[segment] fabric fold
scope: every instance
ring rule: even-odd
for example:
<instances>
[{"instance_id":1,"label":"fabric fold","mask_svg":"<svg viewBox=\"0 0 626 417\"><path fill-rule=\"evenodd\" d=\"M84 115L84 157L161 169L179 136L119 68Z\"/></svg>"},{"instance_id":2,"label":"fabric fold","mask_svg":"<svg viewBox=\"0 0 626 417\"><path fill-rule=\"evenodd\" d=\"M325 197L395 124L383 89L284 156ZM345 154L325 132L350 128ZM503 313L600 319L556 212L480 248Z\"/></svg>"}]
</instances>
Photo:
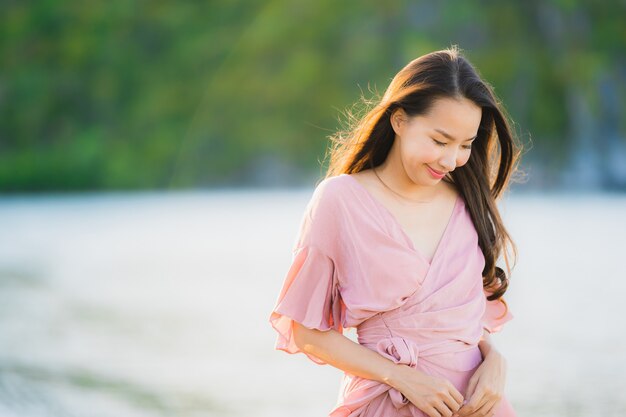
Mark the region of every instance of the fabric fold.
<instances>
[{"instance_id":1,"label":"fabric fold","mask_svg":"<svg viewBox=\"0 0 626 417\"><path fill-rule=\"evenodd\" d=\"M316 188L303 216L295 242L292 262L270 317L271 324L278 333L275 348L290 353L302 352L294 342L293 327L296 322L308 328L323 331L334 329L342 334L344 328L355 328L359 344L379 354L393 363L405 365L425 374L447 379L464 396L473 373L483 360L478 344L484 331L498 332L513 316L506 307L504 299L489 301L483 286L484 258L470 213L462 196L457 195L456 206L441 239L437 255L429 262L417 253L383 205L366 187L349 174L325 178ZM363 417L384 416L425 417L424 413L413 404L398 390L386 383L344 372L337 402L330 412L329 417ZM516 417L512 407L504 398L495 413L495 417ZM323 360L304 352L316 364L327 364Z\"/></svg>"},{"instance_id":2,"label":"fabric fold","mask_svg":"<svg viewBox=\"0 0 626 417\"><path fill-rule=\"evenodd\" d=\"M495 333L501 331L505 323L513 319L514 317L503 297L499 298L501 299L491 301L486 299L485 311L481 321L483 328L487 330L490 333ZM484 292L486 296L490 294L485 290Z\"/></svg>"},{"instance_id":3,"label":"fabric fold","mask_svg":"<svg viewBox=\"0 0 626 417\"><path fill-rule=\"evenodd\" d=\"M295 321L308 328L323 331L334 329L339 332L343 332L342 313L342 303L338 283L335 277L334 261L315 246L304 246L295 250L292 262L275 305L270 315L270 323L278 333L275 348L292 354L300 352L304 353L314 362L321 365L328 364L324 361L300 349L295 342L293 332L293 322Z\"/></svg>"},{"instance_id":4,"label":"fabric fold","mask_svg":"<svg viewBox=\"0 0 626 417\"><path fill-rule=\"evenodd\" d=\"M391 336L390 337L382 339L376 345L377 351L383 356L393 361L397 364L403 364L415 368L417 365L419 354L419 348L416 344L408 342L403 337ZM397 409L409 404L409 400L400 392L391 386L389 389L389 395L392 402Z\"/></svg>"}]
</instances>

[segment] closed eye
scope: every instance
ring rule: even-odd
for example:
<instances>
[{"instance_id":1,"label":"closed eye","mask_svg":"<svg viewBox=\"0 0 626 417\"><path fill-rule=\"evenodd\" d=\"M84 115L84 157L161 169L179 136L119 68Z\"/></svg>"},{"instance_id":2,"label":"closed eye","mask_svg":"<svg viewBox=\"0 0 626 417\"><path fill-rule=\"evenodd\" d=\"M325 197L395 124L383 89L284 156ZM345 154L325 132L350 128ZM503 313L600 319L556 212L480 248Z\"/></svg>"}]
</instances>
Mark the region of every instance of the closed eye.
<instances>
[{"instance_id":1,"label":"closed eye","mask_svg":"<svg viewBox=\"0 0 626 417\"><path fill-rule=\"evenodd\" d=\"M445 143L441 142L431 138L438 146L444 146L447 144ZM464 145L463 148L467 149L471 149L473 147L470 145Z\"/></svg>"}]
</instances>

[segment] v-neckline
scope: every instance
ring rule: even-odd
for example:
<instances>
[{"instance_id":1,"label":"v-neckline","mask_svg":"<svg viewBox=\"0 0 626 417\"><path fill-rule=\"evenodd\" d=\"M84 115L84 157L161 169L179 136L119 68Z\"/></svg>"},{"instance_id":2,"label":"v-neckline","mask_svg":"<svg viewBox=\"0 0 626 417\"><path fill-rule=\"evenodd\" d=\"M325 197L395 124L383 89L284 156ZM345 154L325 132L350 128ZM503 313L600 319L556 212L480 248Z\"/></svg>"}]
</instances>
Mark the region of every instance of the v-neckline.
<instances>
[{"instance_id":1,"label":"v-neckline","mask_svg":"<svg viewBox=\"0 0 626 417\"><path fill-rule=\"evenodd\" d=\"M446 238L451 225L456 214L458 205L461 198L459 193L456 196L452 212L447 222L443 232L440 238L432 258L430 261L416 248L412 239L391 211L375 197L357 180L350 175L345 173L340 174L340 175L349 177L352 182L376 205L387 215L396 226L403 236L407 243L409 249L426 264L428 269L432 266L437 259L442 247L445 243Z\"/></svg>"}]
</instances>

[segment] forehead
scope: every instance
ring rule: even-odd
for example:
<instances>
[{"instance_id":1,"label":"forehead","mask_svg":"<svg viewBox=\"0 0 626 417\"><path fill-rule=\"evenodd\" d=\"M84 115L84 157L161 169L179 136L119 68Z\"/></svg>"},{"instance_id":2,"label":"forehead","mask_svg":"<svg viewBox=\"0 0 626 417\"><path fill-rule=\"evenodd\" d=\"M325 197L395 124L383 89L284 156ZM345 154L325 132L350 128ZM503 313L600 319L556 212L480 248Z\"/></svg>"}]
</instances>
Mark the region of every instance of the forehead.
<instances>
[{"instance_id":1,"label":"forehead","mask_svg":"<svg viewBox=\"0 0 626 417\"><path fill-rule=\"evenodd\" d=\"M459 138L469 138L476 134L482 117L482 109L472 101L465 98L460 99L440 98L435 100L430 110L425 114L420 116L429 128L440 128Z\"/></svg>"}]
</instances>

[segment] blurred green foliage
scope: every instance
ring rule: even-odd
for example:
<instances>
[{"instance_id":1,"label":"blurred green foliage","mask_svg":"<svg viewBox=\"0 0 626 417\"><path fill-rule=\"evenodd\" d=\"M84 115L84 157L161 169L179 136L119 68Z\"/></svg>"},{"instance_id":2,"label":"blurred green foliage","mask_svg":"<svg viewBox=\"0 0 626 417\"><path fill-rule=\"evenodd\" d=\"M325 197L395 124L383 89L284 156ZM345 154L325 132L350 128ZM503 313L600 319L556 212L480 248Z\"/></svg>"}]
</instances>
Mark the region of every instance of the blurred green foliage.
<instances>
[{"instance_id":1,"label":"blurred green foliage","mask_svg":"<svg viewBox=\"0 0 626 417\"><path fill-rule=\"evenodd\" d=\"M527 142L532 131L532 148L550 165L564 164L582 115L588 115L592 127L602 123L607 104L619 115L610 127L623 137L626 64L625 2L563 0L551 2L523 1L417 2L343 1L179 2L156 0L32 1L3 0L0 20L0 191L78 189L187 187L257 182L265 171L295 181L299 173L319 172L329 134L340 126L341 112L373 89L382 94L393 75L409 61L425 53L457 43L499 95L515 123L516 132ZM599 79L612 85L618 100L603 95Z\"/></svg>"}]
</instances>

